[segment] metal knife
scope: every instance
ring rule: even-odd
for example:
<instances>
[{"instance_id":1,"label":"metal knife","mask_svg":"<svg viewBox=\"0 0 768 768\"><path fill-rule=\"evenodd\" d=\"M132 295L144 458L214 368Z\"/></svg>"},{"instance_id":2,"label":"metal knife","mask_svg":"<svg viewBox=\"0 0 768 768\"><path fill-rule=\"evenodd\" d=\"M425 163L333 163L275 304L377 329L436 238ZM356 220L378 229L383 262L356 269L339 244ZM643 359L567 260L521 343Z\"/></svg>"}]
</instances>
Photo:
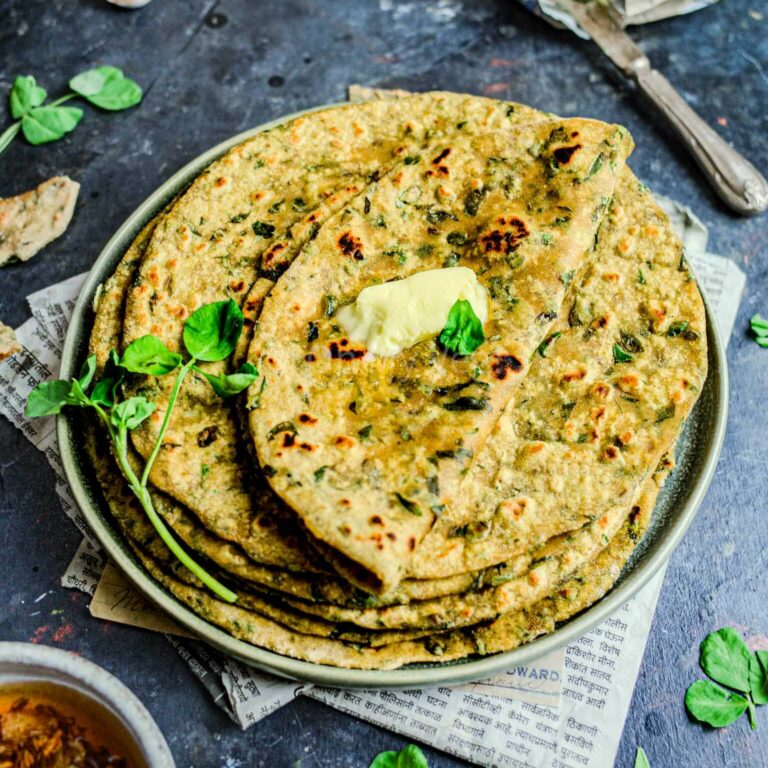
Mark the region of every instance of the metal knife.
<instances>
[{"instance_id":1,"label":"metal knife","mask_svg":"<svg viewBox=\"0 0 768 768\"><path fill-rule=\"evenodd\" d=\"M582 28L623 73L635 80L640 90L679 135L721 199L734 210L743 215L758 214L768 209L768 183L756 168L730 146L690 107L661 73L652 67L648 58L619 26L607 8L592 0L581 2L577 0L556 0L557 4L574 18Z\"/></svg>"}]
</instances>

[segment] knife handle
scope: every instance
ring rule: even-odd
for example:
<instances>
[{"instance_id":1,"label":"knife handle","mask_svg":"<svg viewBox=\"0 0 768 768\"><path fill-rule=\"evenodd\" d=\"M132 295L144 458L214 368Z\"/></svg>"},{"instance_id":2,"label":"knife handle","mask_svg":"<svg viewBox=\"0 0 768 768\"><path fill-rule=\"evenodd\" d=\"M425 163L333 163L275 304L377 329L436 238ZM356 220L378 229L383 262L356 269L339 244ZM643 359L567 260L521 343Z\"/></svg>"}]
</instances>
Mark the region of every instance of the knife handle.
<instances>
[{"instance_id":1,"label":"knife handle","mask_svg":"<svg viewBox=\"0 0 768 768\"><path fill-rule=\"evenodd\" d=\"M652 68L638 67L633 74L641 91L657 108L681 137L701 169L723 201L734 210L743 215L759 214L768 208L768 183L755 167L731 147L690 107L661 73Z\"/></svg>"}]
</instances>

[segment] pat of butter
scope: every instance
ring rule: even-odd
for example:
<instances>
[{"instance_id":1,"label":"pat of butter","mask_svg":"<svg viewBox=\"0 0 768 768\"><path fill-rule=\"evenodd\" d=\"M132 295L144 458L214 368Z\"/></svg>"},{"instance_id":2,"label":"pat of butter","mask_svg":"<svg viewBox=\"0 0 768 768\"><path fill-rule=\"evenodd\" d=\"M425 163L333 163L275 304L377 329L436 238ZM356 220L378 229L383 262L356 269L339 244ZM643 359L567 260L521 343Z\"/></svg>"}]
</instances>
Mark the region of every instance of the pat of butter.
<instances>
[{"instance_id":1,"label":"pat of butter","mask_svg":"<svg viewBox=\"0 0 768 768\"><path fill-rule=\"evenodd\" d=\"M464 266L418 272L406 278L367 287L361 291L355 302L339 309L336 317L351 341L363 343L372 354L380 356L392 356L419 342L438 335L445 325L450 311L456 300L467 300L482 323L486 321L488 314L488 303L486 291L478 281L474 271Z\"/></svg>"}]
</instances>

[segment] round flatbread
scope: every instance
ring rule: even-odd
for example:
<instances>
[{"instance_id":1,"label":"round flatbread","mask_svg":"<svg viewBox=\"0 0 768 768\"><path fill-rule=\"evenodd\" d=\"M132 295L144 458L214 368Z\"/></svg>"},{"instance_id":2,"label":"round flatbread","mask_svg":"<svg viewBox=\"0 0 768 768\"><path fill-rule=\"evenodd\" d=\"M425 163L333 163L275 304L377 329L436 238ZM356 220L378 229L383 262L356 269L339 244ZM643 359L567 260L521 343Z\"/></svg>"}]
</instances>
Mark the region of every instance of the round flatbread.
<instances>
[{"instance_id":1,"label":"round flatbread","mask_svg":"<svg viewBox=\"0 0 768 768\"><path fill-rule=\"evenodd\" d=\"M172 592L233 634L300 658L369 669L506 649L547 630L610 587L642 528L643 504L653 483L649 476L664 451L671 448L707 374L704 306L669 223L640 183L606 153L590 179L610 169L614 186L593 197L594 251L568 270L556 261L558 314L542 324L539 344L530 339L520 384L497 402L500 417L483 426L467 473L465 455L442 448L437 462L452 462L437 485L451 489L450 503L405 566L384 562L391 576L373 583L335 543L315 534L305 519L296 515L269 488L239 427L239 407L220 404L200 378L184 388L152 481L171 495L156 494L156 506L180 538L238 591L239 605L232 609L210 597L166 552L141 514L126 515L125 499L112 499L128 534L149 553L144 563ZM365 153L366 129L340 128L342 112L304 121L236 149L212 167L162 219L143 232L101 294L92 344L102 362L110 346L120 347L123 294L129 291L125 338L156 331L175 347L185 317L202 302L233 296L243 303L249 328L273 321L276 336L289 304L276 300L277 311L261 311L277 276L276 295L324 243L339 250L326 271L339 272L341 220L392 213L376 199L401 171L443 174L442 187L469 166L459 160L456 174L446 160L490 130L507 137L535 134L546 124L537 112L474 98L431 94L413 100L417 123L408 130L400 106L364 113L381 121L382 143ZM334 129L354 143L349 164L301 169L315 150L306 140L312 136L329 159ZM554 120L546 137L527 156L542 161L557 149L570 147L569 121ZM512 315L510 281L487 281L495 311ZM432 225L444 241L466 214L442 206ZM287 210L272 194L278 188L280 163L288 192L305 189L306 199ZM368 596L328 569L330 564L362 585L379 589L405 575L398 586L380 597ZM510 158L527 183L524 158L485 151L489 164L511 173ZM494 195L481 195L476 232L464 231L457 253L488 230L478 222ZM143 392L163 405L169 381L140 381ZM524 193L533 210L531 231L544 232L546 208ZM258 419L270 386L249 396L251 420ZM146 455L154 437L152 426L134 435L137 449ZM395 252L397 264L382 279L408 272L411 254ZM310 296L314 275L308 274L289 295ZM245 332L235 356L244 360L251 333ZM512 251L539 265L547 242L535 254ZM566 211L548 224L562 228L574 218ZM227 204L248 199L250 207L232 215ZM429 154L436 143L452 151L442 158ZM472 119L450 124L453 108ZM317 345L333 341L318 324ZM410 227L404 227L399 242L411 243ZM352 279L337 283L353 297ZM522 302L530 315L534 290ZM112 469L104 488L117 487ZM373 243L365 232L361 254ZM427 136L428 121L440 134ZM550 165L555 177L566 169ZM94 451L94 464L107 453ZM251 198L242 196L249 179ZM188 219L195 210L204 220Z\"/></svg>"}]
</instances>

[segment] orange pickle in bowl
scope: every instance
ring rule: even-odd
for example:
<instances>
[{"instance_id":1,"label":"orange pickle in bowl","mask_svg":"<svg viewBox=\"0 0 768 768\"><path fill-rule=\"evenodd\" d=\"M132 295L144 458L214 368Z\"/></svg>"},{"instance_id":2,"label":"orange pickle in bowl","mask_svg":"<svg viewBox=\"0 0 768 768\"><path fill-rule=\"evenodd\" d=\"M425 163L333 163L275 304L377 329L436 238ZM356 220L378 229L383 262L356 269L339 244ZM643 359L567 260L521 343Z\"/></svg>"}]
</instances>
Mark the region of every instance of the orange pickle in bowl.
<instances>
[{"instance_id":1,"label":"orange pickle in bowl","mask_svg":"<svg viewBox=\"0 0 768 768\"><path fill-rule=\"evenodd\" d=\"M93 699L68 686L42 681L16 681L0 684L0 768L147 768L147 764L139 754L126 727L114 713Z\"/></svg>"}]
</instances>

